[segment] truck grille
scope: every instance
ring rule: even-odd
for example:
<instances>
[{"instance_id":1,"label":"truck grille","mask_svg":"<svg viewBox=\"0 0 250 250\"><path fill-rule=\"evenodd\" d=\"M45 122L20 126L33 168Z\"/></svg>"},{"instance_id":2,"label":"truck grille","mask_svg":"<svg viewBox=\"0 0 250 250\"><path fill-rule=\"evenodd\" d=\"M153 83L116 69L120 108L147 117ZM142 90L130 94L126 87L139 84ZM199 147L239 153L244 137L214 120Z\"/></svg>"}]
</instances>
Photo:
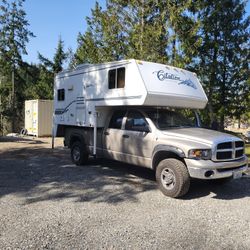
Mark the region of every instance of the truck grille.
<instances>
[{"instance_id":1,"label":"truck grille","mask_svg":"<svg viewBox=\"0 0 250 250\"><path fill-rule=\"evenodd\" d=\"M232 160L241 158L244 154L244 142L242 141L229 141L231 142L227 142L219 143L216 148L215 158L216 158L215 160L219 161Z\"/></svg>"}]
</instances>

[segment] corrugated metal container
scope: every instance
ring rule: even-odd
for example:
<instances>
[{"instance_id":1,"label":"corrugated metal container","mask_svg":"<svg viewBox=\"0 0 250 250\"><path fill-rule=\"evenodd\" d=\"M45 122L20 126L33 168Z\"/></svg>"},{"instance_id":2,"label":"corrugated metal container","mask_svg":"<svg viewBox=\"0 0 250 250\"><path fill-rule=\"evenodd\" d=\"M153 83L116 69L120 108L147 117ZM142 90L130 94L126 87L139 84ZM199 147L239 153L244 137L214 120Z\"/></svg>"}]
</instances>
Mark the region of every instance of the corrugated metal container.
<instances>
[{"instance_id":1,"label":"corrugated metal container","mask_svg":"<svg viewBox=\"0 0 250 250\"><path fill-rule=\"evenodd\" d=\"M51 136L52 132L53 107L53 101L51 100L27 100L29 101L25 101L25 129L27 129L27 134L29 135L33 135L38 137L47 136Z\"/></svg>"}]
</instances>

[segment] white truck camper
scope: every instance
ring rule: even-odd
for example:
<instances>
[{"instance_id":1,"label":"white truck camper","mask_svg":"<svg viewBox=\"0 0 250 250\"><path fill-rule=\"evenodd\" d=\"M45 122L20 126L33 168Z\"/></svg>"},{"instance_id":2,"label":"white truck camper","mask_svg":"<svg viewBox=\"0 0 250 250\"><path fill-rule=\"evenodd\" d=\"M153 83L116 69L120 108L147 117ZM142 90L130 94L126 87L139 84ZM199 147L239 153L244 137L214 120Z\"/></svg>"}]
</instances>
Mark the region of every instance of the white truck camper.
<instances>
[{"instance_id":1,"label":"white truck camper","mask_svg":"<svg viewBox=\"0 0 250 250\"><path fill-rule=\"evenodd\" d=\"M79 166L86 163L90 155L97 157L107 158L140 166L151 168L155 170L157 182L160 190L166 195L172 197L179 197L184 195L188 192L191 178L228 180L241 177L247 169L247 158L244 153L244 142L240 139L231 135L201 128L198 111L207 105L207 97L195 73L171 66L131 59L100 64L87 64L79 65L76 69L63 71L55 77L54 98L53 136L63 136L65 145L70 147L72 161Z\"/></svg>"}]
</instances>

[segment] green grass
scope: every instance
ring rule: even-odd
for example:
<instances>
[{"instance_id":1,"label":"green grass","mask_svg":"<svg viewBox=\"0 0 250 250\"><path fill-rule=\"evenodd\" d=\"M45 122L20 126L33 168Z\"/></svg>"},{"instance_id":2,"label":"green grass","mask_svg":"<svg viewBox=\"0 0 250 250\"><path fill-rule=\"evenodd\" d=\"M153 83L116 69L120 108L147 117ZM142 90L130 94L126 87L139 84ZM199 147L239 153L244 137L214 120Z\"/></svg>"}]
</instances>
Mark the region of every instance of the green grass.
<instances>
[{"instance_id":1,"label":"green grass","mask_svg":"<svg viewBox=\"0 0 250 250\"><path fill-rule=\"evenodd\" d=\"M249 143L244 146L246 146L245 151L246 154L249 159L250 162L250 144Z\"/></svg>"}]
</instances>

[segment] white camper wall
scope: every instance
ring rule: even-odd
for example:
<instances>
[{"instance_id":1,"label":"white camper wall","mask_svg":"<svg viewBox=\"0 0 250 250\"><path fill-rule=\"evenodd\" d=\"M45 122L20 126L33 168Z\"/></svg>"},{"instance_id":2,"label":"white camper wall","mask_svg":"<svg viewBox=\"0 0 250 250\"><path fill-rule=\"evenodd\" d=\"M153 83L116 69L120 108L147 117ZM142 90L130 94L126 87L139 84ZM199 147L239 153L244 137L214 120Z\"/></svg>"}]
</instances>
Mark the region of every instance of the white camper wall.
<instances>
[{"instance_id":1,"label":"white camper wall","mask_svg":"<svg viewBox=\"0 0 250 250\"><path fill-rule=\"evenodd\" d=\"M135 60L127 60L118 62L110 63L105 66L99 67L95 67L88 73L84 75L84 79L86 90L86 101L90 101L95 103L95 106L111 106L134 105L138 105L142 104L144 100L147 93ZM109 89L108 76L109 70L125 67L125 84L124 88L117 88Z\"/></svg>"},{"instance_id":2,"label":"white camper wall","mask_svg":"<svg viewBox=\"0 0 250 250\"><path fill-rule=\"evenodd\" d=\"M94 126L94 122L95 118L94 115L96 107L118 106L129 105L142 105L147 93L135 60L126 60L124 61L94 65L90 65L71 71L61 72L55 79L54 97L55 101L55 123L60 124L76 126ZM108 76L110 70L125 67L125 88L119 88L109 89ZM65 97L64 100L58 100L58 90L64 89L65 93ZM103 119L97 123L99 127L103 124Z\"/></svg>"}]
</instances>

